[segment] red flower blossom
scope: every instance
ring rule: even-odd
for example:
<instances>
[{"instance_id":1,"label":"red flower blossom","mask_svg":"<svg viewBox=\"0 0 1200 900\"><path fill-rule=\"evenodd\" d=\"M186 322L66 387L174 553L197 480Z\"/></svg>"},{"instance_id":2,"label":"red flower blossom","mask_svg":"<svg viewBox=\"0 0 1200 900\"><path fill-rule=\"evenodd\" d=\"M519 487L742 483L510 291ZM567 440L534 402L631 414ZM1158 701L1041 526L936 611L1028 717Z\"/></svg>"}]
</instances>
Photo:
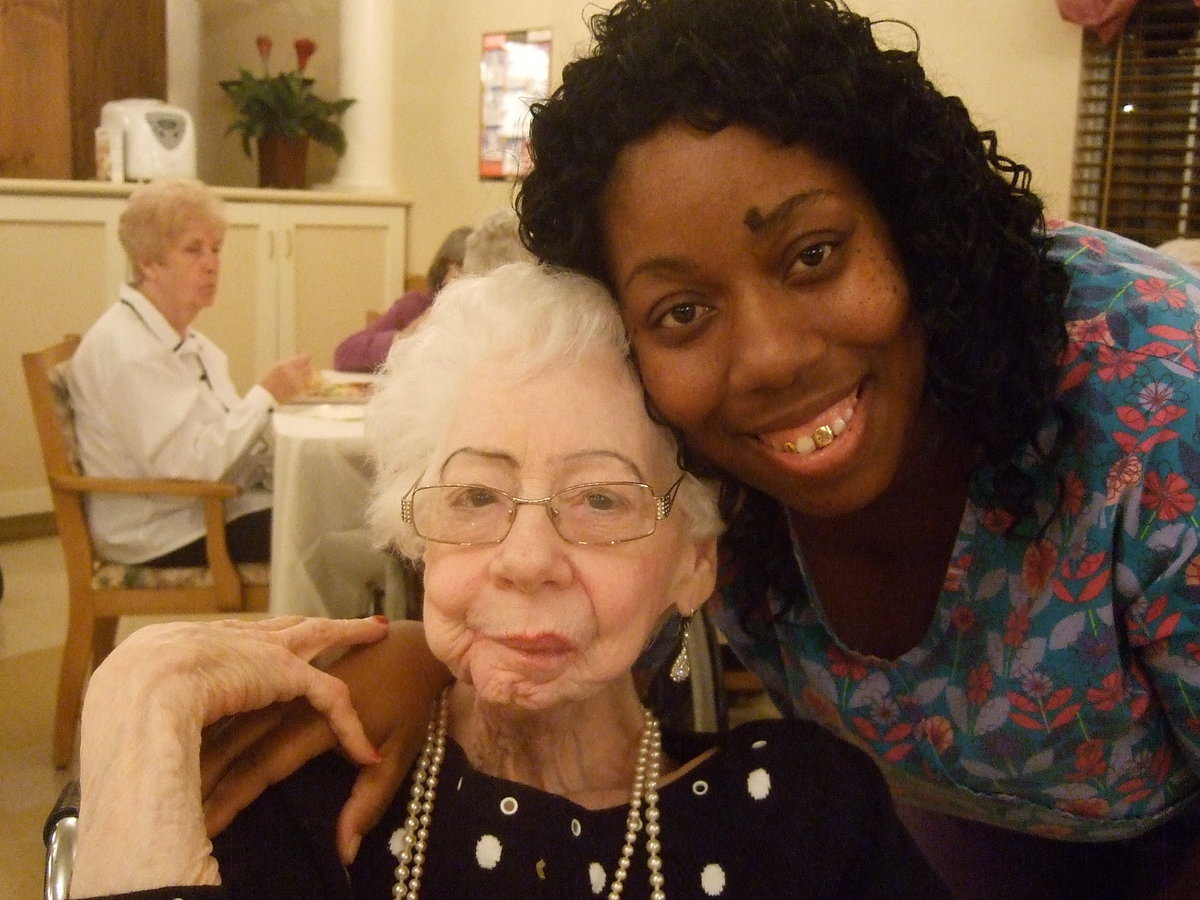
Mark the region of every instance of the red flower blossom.
<instances>
[{"instance_id":1,"label":"red flower blossom","mask_svg":"<svg viewBox=\"0 0 1200 900\"><path fill-rule=\"evenodd\" d=\"M826 652L830 662L830 670L836 677L848 678L857 681L865 677L867 673L866 665L850 656L834 645L830 645Z\"/></svg>"},{"instance_id":2,"label":"red flower blossom","mask_svg":"<svg viewBox=\"0 0 1200 900\"><path fill-rule=\"evenodd\" d=\"M1101 687L1089 687L1086 693L1088 701L1099 711L1108 712L1117 707L1122 701L1126 694L1123 676L1120 671L1115 671L1104 677Z\"/></svg>"},{"instance_id":3,"label":"red flower blossom","mask_svg":"<svg viewBox=\"0 0 1200 900\"><path fill-rule=\"evenodd\" d=\"M940 756L953 745L954 731L949 721L942 716L935 716L922 720L919 727L919 736L926 739Z\"/></svg>"},{"instance_id":4,"label":"red flower blossom","mask_svg":"<svg viewBox=\"0 0 1200 900\"><path fill-rule=\"evenodd\" d=\"M994 685L994 674L990 663L985 661L969 672L967 682L967 698L974 705L981 706L989 699Z\"/></svg>"},{"instance_id":5,"label":"red flower blossom","mask_svg":"<svg viewBox=\"0 0 1200 900\"><path fill-rule=\"evenodd\" d=\"M294 45L299 72L303 73L310 59L317 49L316 43L308 38L302 38L295 40Z\"/></svg>"},{"instance_id":6,"label":"red flower blossom","mask_svg":"<svg viewBox=\"0 0 1200 900\"><path fill-rule=\"evenodd\" d=\"M1076 343L1096 343L1111 346L1114 342L1109 326L1107 316L1102 313L1088 319L1077 320L1067 323L1067 328L1069 340Z\"/></svg>"},{"instance_id":7,"label":"red flower blossom","mask_svg":"<svg viewBox=\"0 0 1200 900\"><path fill-rule=\"evenodd\" d=\"M990 509L985 512L982 520L985 528L990 532L994 534L1005 534L1012 525L1014 520L1014 516L1006 510L1000 509Z\"/></svg>"},{"instance_id":8,"label":"red flower blossom","mask_svg":"<svg viewBox=\"0 0 1200 900\"><path fill-rule=\"evenodd\" d=\"M1096 370L1101 379L1108 382L1129 378L1136 373L1140 358L1125 350L1117 349L1107 346L1101 346L1098 354L1099 364Z\"/></svg>"},{"instance_id":9,"label":"red flower blossom","mask_svg":"<svg viewBox=\"0 0 1200 900\"><path fill-rule=\"evenodd\" d=\"M968 607L959 605L955 608L951 616L951 624L960 632L966 632L976 624L977 619L975 613Z\"/></svg>"},{"instance_id":10,"label":"red flower blossom","mask_svg":"<svg viewBox=\"0 0 1200 900\"><path fill-rule=\"evenodd\" d=\"M1031 624L1030 609L1030 603L1025 603L1011 612L1005 621L1004 644L1009 647L1018 647L1022 644Z\"/></svg>"},{"instance_id":11,"label":"red flower blossom","mask_svg":"<svg viewBox=\"0 0 1200 900\"><path fill-rule=\"evenodd\" d=\"M272 39L267 35L258 35L256 38L256 44L259 56L265 67L269 60L273 45Z\"/></svg>"},{"instance_id":12,"label":"red flower blossom","mask_svg":"<svg viewBox=\"0 0 1200 900\"><path fill-rule=\"evenodd\" d=\"M1097 738L1085 741L1077 747L1074 771L1068 778L1081 781L1102 776L1108 770L1107 762L1104 756L1104 740Z\"/></svg>"},{"instance_id":13,"label":"red flower blossom","mask_svg":"<svg viewBox=\"0 0 1200 900\"><path fill-rule=\"evenodd\" d=\"M1196 508L1197 500L1196 496L1189 492L1190 486L1187 480L1177 473L1168 473L1164 479L1156 472L1148 472L1145 478L1145 488L1142 499L1143 506L1154 511L1160 521L1168 522L1190 513Z\"/></svg>"},{"instance_id":14,"label":"red flower blossom","mask_svg":"<svg viewBox=\"0 0 1200 900\"><path fill-rule=\"evenodd\" d=\"M1166 302L1171 308L1182 309L1186 304L1186 293L1178 288L1172 288L1168 282L1163 279L1156 278L1138 279L1134 282L1134 288L1143 299L1148 302Z\"/></svg>"}]
</instances>

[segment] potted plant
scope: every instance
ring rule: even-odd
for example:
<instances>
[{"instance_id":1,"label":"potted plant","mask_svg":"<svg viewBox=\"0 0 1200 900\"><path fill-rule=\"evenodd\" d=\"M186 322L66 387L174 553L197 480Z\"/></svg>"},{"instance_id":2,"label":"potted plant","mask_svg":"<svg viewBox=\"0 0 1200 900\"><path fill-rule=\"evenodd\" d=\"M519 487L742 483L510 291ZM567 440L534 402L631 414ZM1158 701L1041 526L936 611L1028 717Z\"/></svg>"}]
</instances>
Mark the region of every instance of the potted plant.
<instances>
[{"instance_id":1,"label":"potted plant","mask_svg":"<svg viewBox=\"0 0 1200 900\"><path fill-rule=\"evenodd\" d=\"M297 63L296 70L271 75L269 68L272 40L268 35L259 35L255 41L263 68L261 77L241 68L238 78L217 82L234 104L238 117L230 126L226 133L238 132L246 155L251 156L251 140L257 141L260 187L304 187L309 139L331 148L339 157L346 151L346 138L340 123L344 113L356 101L347 98L326 100L313 91L314 79L305 77L304 70L318 46L311 39L301 38L294 41Z\"/></svg>"}]
</instances>

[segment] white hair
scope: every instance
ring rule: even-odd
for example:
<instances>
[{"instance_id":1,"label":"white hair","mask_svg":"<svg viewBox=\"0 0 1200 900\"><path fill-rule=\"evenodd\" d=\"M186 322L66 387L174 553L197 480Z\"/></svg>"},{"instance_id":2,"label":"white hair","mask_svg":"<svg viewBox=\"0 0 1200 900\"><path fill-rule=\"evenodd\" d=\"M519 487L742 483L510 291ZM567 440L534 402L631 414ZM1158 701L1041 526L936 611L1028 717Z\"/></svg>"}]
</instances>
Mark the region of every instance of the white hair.
<instances>
[{"instance_id":1,"label":"white hair","mask_svg":"<svg viewBox=\"0 0 1200 900\"><path fill-rule=\"evenodd\" d=\"M401 517L401 498L429 471L467 387L482 378L504 385L583 358L607 357L630 367L628 341L613 298L599 282L578 274L525 262L507 264L485 275L456 277L443 288L419 328L398 337L382 370L381 382L367 408L367 429L376 475L368 516L376 542L416 559L423 553L424 542ZM677 494L676 509L684 515L690 533L699 538L717 537L722 528L713 487L687 474ZM678 447L672 433L664 426L656 425L670 449Z\"/></svg>"}]
</instances>

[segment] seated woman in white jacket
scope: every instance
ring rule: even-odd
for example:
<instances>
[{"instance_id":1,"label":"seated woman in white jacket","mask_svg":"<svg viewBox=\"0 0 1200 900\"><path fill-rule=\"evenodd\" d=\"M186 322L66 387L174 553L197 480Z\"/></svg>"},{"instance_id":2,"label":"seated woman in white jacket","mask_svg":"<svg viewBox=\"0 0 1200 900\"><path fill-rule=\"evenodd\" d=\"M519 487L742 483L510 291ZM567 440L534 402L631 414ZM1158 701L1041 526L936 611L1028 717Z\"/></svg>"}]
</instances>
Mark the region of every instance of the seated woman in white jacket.
<instances>
[{"instance_id":1,"label":"seated woman in white jacket","mask_svg":"<svg viewBox=\"0 0 1200 900\"><path fill-rule=\"evenodd\" d=\"M269 558L270 496L267 475L269 449L264 434L272 407L302 392L313 379L308 357L297 356L276 364L242 397L231 381L226 356L213 342L190 326L215 299L226 223L220 199L200 182L184 180L154 181L132 192L117 229L133 275L115 302L86 333L72 359L68 379L82 468L87 475L126 478L179 478L230 481L246 490L228 504L228 544L236 562L264 561ZM205 565L204 522L201 504L186 498L99 494L89 499L88 523L101 557L117 562L167 566Z\"/></svg>"}]
</instances>

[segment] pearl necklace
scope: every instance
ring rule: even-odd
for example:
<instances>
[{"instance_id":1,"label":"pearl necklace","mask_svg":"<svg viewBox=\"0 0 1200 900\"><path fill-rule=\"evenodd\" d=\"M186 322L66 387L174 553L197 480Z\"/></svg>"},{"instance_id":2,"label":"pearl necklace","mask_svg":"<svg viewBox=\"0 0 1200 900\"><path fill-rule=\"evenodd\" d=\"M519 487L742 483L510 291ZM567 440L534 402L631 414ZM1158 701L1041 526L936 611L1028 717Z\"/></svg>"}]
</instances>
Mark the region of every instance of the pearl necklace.
<instances>
[{"instance_id":1,"label":"pearl necklace","mask_svg":"<svg viewBox=\"0 0 1200 900\"><path fill-rule=\"evenodd\" d=\"M625 839L609 891L607 900L619 900L631 865L638 834L644 827L651 900L665 900L660 838L661 831L658 805L658 786L662 760L660 723L649 709L644 709L644 726L639 745L637 761L626 823ZM426 738L412 781L392 894L398 900L416 900L424 871L425 855L439 775L445 754L449 703L447 688L440 696L436 710L428 726Z\"/></svg>"}]
</instances>

